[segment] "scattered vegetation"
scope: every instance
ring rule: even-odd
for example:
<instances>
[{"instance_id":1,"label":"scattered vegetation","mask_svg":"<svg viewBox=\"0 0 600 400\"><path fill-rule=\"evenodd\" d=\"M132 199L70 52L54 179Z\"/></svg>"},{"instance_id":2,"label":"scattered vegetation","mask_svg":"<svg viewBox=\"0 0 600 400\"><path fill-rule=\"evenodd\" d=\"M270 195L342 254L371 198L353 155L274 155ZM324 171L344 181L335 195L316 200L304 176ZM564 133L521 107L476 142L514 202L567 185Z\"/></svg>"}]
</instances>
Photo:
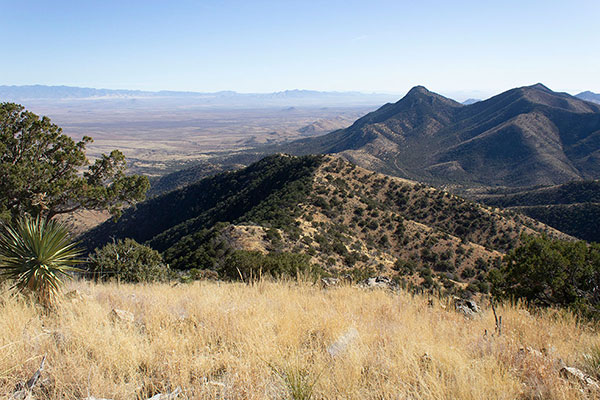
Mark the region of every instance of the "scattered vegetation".
<instances>
[{"instance_id":1,"label":"scattered vegetation","mask_svg":"<svg viewBox=\"0 0 600 400\"><path fill-rule=\"evenodd\" d=\"M118 222L111 221L88 233L84 240L88 245L105 243L112 236L119 238L131 237L162 252L170 267L183 271L194 269L213 272L225 279L246 279L259 273L276 276L296 274L272 265L271 261L283 254L301 254L313 265L331 274L367 277L375 275L386 275L404 283L407 287L418 286L433 290L442 287L450 293L461 294L465 291L489 292L488 271L504 253L518 243L521 233L538 233L546 227L527 218L494 211L478 204L423 185L367 171L338 158L327 156L292 157L285 155L274 155L239 171L224 173L148 201L127 212ZM394 269L397 259L409 261L415 266L410 275ZM242 265L239 271L227 264L234 261ZM256 251L274 255L261 256ZM251 234L245 227L254 227Z\"/></svg>"},{"instance_id":2,"label":"scattered vegetation","mask_svg":"<svg viewBox=\"0 0 600 400\"><path fill-rule=\"evenodd\" d=\"M598 229L598 221L600 221L600 203L584 203L580 204L558 205L542 206L516 207L511 209L540 221L561 231L587 241L600 243L600 229Z\"/></svg>"},{"instance_id":3,"label":"scattered vegetation","mask_svg":"<svg viewBox=\"0 0 600 400\"><path fill-rule=\"evenodd\" d=\"M308 192L312 174L322 161L323 156L309 156L301 158L277 155L269 157L239 171L222 173L205 179L197 183L144 202L133 209L128 210L118 222L108 222L90 232L82 238L84 244L91 249L108 242L112 236L117 239L130 237L141 243L146 242L159 251L163 252L186 237L204 229L209 229L219 222L257 222L268 221L272 226L293 229L293 222L295 215L293 206L301 202Z\"/></svg>"}]
</instances>

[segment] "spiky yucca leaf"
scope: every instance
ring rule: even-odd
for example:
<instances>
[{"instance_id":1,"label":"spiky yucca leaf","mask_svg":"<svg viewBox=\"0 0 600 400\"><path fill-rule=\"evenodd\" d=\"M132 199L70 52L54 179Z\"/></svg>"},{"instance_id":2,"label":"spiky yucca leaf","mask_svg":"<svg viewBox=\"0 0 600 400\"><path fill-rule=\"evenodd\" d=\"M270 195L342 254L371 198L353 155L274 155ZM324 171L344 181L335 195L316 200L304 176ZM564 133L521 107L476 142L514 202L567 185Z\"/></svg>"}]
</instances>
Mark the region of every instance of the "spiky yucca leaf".
<instances>
[{"instance_id":1,"label":"spiky yucca leaf","mask_svg":"<svg viewBox=\"0 0 600 400\"><path fill-rule=\"evenodd\" d=\"M30 292L37 296L41 303L48 305L52 303L60 292L65 278L69 278L68 272L78 270L74 266L82 261L78 258L82 253L70 239L67 227L55 221L47 221L42 218L33 218L26 216L19 219L13 226L5 225L0 234L0 275L15 281L14 287L24 292Z\"/></svg>"}]
</instances>

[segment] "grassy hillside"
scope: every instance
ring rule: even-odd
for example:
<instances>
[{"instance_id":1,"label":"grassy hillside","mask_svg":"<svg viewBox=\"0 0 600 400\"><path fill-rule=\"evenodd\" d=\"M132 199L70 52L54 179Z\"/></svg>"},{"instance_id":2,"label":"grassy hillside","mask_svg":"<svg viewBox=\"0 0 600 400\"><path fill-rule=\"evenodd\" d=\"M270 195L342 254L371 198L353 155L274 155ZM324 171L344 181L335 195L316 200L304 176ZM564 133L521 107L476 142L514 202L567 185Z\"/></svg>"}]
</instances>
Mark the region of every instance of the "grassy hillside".
<instances>
[{"instance_id":1,"label":"grassy hillside","mask_svg":"<svg viewBox=\"0 0 600 400\"><path fill-rule=\"evenodd\" d=\"M263 281L253 285L202 282L191 285L99 285L76 283L71 286L80 292L49 315L21 298L0 293L0 397L9 398L17 384L28 380L37 369L43 356L47 358L39 386L35 391L36 398L68 399L103 398L119 400L142 399L181 388L185 399L357 399L527 399L568 400L597 398L597 392L588 391L575 380L566 379L560 374L561 364L578 367L597 377L600 341L594 327L580 324L571 314L551 309L532 313L519 306L499 306L497 311L503 318L504 328L501 336L494 334L494 316L487 306L478 318L468 320L445 301L407 293L344 287L326 290L304 283L271 283ZM114 308L131 312L132 322L112 317Z\"/></svg>"},{"instance_id":2,"label":"grassy hillside","mask_svg":"<svg viewBox=\"0 0 600 400\"><path fill-rule=\"evenodd\" d=\"M198 269L218 272L223 277L239 277L235 269L228 271L229 265L272 265L260 258L260 254L277 253L282 255L279 263L309 262L328 275L351 275L355 280L375 275L388 275L404 286L421 285L428 288L444 287L454 290L463 290L468 284L471 291L488 291L487 271L498 264L503 253L515 245L522 233L546 232L559 237L566 236L526 217L500 212L418 183L371 172L333 156L315 156L295 157L279 155L267 158L243 170L217 175L190 186L150 200L125 214L120 221L107 223L89 232L84 239L90 248L116 238L131 237L162 252L172 268L183 270ZM308 256L308 260L293 258L298 254Z\"/></svg>"}]
</instances>

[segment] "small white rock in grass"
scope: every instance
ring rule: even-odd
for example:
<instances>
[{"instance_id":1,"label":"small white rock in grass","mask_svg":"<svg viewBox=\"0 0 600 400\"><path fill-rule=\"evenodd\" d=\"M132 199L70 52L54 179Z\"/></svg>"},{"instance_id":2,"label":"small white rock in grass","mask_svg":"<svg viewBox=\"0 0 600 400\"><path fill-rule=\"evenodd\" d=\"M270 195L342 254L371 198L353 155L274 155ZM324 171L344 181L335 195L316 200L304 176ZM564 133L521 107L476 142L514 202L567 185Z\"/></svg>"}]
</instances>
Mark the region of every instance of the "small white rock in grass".
<instances>
[{"instance_id":1,"label":"small white rock in grass","mask_svg":"<svg viewBox=\"0 0 600 400\"><path fill-rule=\"evenodd\" d=\"M181 388L177 387L173 392L165 394L161 394L161 393L155 395L148 399L149 400L173 400L177 398L182 391Z\"/></svg>"},{"instance_id":2,"label":"small white rock in grass","mask_svg":"<svg viewBox=\"0 0 600 400\"><path fill-rule=\"evenodd\" d=\"M327 348L328 353L333 357L335 357L339 355L346 350L349 345L357 339L359 338L359 334L355 327L351 327L332 344Z\"/></svg>"},{"instance_id":3,"label":"small white rock in grass","mask_svg":"<svg viewBox=\"0 0 600 400\"><path fill-rule=\"evenodd\" d=\"M560 372L562 376L568 379L572 379L577 381L584 386L589 389L595 390L596 391L600 390L600 383L593 378L577 368L573 367L569 367L565 366L565 367L561 368Z\"/></svg>"},{"instance_id":4,"label":"small white rock in grass","mask_svg":"<svg viewBox=\"0 0 600 400\"><path fill-rule=\"evenodd\" d=\"M392 282L389 278L385 277L377 276L378 277L373 277L369 278L363 282L363 286L370 288L378 288L387 289L391 288L392 284Z\"/></svg>"},{"instance_id":5,"label":"small white rock in grass","mask_svg":"<svg viewBox=\"0 0 600 400\"><path fill-rule=\"evenodd\" d=\"M132 323L133 323L135 319L134 314L128 311L117 309L116 308L112 310L110 314L113 320L121 322Z\"/></svg>"},{"instance_id":6,"label":"small white rock in grass","mask_svg":"<svg viewBox=\"0 0 600 400\"><path fill-rule=\"evenodd\" d=\"M336 278L328 277L326 277L321 279L321 286L324 288L329 288L337 286L339 286L340 282L340 279Z\"/></svg>"}]
</instances>

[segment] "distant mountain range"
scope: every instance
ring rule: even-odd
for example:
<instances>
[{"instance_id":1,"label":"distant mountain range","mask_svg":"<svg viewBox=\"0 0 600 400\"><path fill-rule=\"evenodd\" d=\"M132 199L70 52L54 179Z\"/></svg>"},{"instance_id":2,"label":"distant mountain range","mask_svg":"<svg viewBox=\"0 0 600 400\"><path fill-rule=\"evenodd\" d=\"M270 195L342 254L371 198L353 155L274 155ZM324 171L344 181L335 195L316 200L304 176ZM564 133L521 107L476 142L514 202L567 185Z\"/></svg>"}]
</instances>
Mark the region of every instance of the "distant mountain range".
<instances>
[{"instance_id":1,"label":"distant mountain range","mask_svg":"<svg viewBox=\"0 0 600 400\"><path fill-rule=\"evenodd\" d=\"M576 180L600 178L600 105L585 101L565 93L554 92L541 84L513 89L486 100L469 105L464 105L418 86L396 103L389 103L359 119L348 128L335 131L323 136L296 141L288 145L266 151L284 151L293 154L323 154L336 153L361 166L384 173L437 184L525 186L558 184Z\"/></svg>"},{"instance_id":2,"label":"distant mountain range","mask_svg":"<svg viewBox=\"0 0 600 400\"><path fill-rule=\"evenodd\" d=\"M202 92L170 91L115 90L62 86L29 85L23 86L0 86L0 101L11 101L16 102L28 100L61 100L65 101L82 100L121 100L125 99L152 100L176 100L213 105L282 105L292 104L297 105L343 105L380 104L398 97L394 95L377 93L345 92L328 92L308 90L291 90L269 93L239 93L232 91L224 91L209 93Z\"/></svg>"},{"instance_id":3,"label":"distant mountain range","mask_svg":"<svg viewBox=\"0 0 600 400\"><path fill-rule=\"evenodd\" d=\"M575 96L580 99L593 102L598 103L600 104L600 94L591 92L592 91L586 91L579 94Z\"/></svg>"}]
</instances>

